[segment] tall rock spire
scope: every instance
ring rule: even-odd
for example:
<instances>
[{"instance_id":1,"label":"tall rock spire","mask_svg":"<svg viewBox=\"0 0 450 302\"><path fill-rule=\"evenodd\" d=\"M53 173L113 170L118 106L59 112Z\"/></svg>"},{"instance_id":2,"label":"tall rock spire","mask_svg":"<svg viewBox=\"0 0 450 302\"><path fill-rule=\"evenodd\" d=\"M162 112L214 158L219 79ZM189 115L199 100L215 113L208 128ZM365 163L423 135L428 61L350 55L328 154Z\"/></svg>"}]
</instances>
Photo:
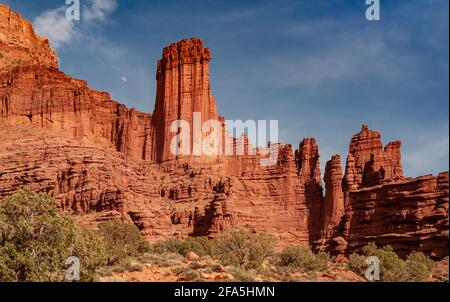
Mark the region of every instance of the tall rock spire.
<instances>
[{"instance_id":1,"label":"tall rock spire","mask_svg":"<svg viewBox=\"0 0 450 302\"><path fill-rule=\"evenodd\" d=\"M338 155L334 155L330 161L328 161L326 165L324 178L326 191L325 194L323 206L323 230L325 238L329 238L332 236L333 232L340 222L345 210L344 201L344 196L342 186L343 173L341 163L341 157Z\"/></svg>"},{"instance_id":2,"label":"tall rock spire","mask_svg":"<svg viewBox=\"0 0 450 302\"><path fill-rule=\"evenodd\" d=\"M323 192L321 176L319 148L314 138L306 138L300 143L299 148L295 153L298 175L300 183L304 191L305 201L306 206L309 212L308 226L310 243L311 244L320 237L320 233L322 226L322 216Z\"/></svg>"},{"instance_id":3,"label":"tall rock spire","mask_svg":"<svg viewBox=\"0 0 450 302\"><path fill-rule=\"evenodd\" d=\"M161 162L176 158L170 151L170 144L173 137L176 133L171 133L170 129L172 122L180 119L189 122L191 127L191 138L193 133L193 124L194 112L201 112L201 125L205 121L213 119L218 120L215 98L211 97L209 64L211 57L210 50L204 47L202 41L196 37L189 40L186 39L168 46L164 48L162 59L159 59L157 73L157 91L155 108L153 116L155 136L153 155L154 160ZM190 150L193 148L191 139L191 143Z\"/></svg>"},{"instance_id":4,"label":"tall rock spire","mask_svg":"<svg viewBox=\"0 0 450 302\"><path fill-rule=\"evenodd\" d=\"M353 136L350 144L346 167L346 171L344 179L344 191L354 190L379 184L384 181L403 177L403 172L400 152L401 144L399 141L388 143L384 149L381 140L381 136L379 132L370 130L367 125L363 125L361 132Z\"/></svg>"},{"instance_id":5,"label":"tall rock spire","mask_svg":"<svg viewBox=\"0 0 450 302\"><path fill-rule=\"evenodd\" d=\"M299 177L303 182L307 182L314 181L316 184L321 185L320 157L319 153L319 149L316 142L315 138L306 138L300 143L299 148L296 152L296 159Z\"/></svg>"}]
</instances>

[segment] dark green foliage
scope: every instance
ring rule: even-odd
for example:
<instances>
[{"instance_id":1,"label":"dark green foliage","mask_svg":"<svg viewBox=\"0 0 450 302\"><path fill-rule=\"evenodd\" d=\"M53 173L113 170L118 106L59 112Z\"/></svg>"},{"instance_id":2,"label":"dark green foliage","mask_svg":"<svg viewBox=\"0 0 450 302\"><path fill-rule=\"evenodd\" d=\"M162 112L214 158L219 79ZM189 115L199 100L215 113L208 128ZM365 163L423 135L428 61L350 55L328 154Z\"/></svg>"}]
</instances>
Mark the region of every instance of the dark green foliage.
<instances>
[{"instance_id":1,"label":"dark green foliage","mask_svg":"<svg viewBox=\"0 0 450 302\"><path fill-rule=\"evenodd\" d=\"M366 260L366 256L360 255L354 253L349 256L349 257L347 265L349 269L350 270L362 276L364 276L365 272L367 268Z\"/></svg>"},{"instance_id":2,"label":"dark green foliage","mask_svg":"<svg viewBox=\"0 0 450 302\"><path fill-rule=\"evenodd\" d=\"M217 247L214 256L225 264L247 269L260 267L262 265L263 261L272 256L275 252L275 240L272 236L265 234L254 234L246 230L233 230L221 236L217 241Z\"/></svg>"},{"instance_id":3,"label":"dark green foliage","mask_svg":"<svg viewBox=\"0 0 450 302\"><path fill-rule=\"evenodd\" d=\"M177 253L184 256L191 251L202 257L207 255L220 260L227 265L234 265L238 267L251 268L259 267L265 259L273 255L275 247L275 241L272 236L264 234L253 234L246 230L233 230L216 239L211 240L206 237L190 237L184 240L170 239L160 242L153 246L153 251L159 253L167 253L165 252Z\"/></svg>"},{"instance_id":4,"label":"dark green foliage","mask_svg":"<svg viewBox=\"0 0 450 302\"><path fill-rule=\"evenodd\" d=\"M66 259L71 256L80 258L81 281L90 281L94 279L96 269L106 263L105 249L99 237L94 233L77 226L69 216L60 214L52 197L47 194L22 190L17 193L4 199L0 204L0 281L63 281L66 268Z\"/></svg>"},{"instance_id":5,"label":"dark green foliage","mask_svg":"<svg viewBox=\"0 0 450 302\"><path fill-rule=\"evenodd\" d=\"M380 273L381 281L390 282L413 282L426 281L431 274L431 272L435 265L434 261L422 253L413 253L408 256L406 260L401 259L393 250L391 246L386 246L382 248L378 248L375 243L371 243L362 249L365 256L360 256L354 254L350 256L348 266L350 269L363 276L367 268L365 261L365 257L372 256L378 257L380 261Z\"/></svg>"},{"instance_id":6,"label":"dark green foliage","mask_svg":"<svg viewBox=\"0 0 450 302\"><path fill-rule=\"evenodd\" d=\"M130 257L136 257L150 250L150 246L140 233L138 228L134 225L115 220L116 221L109 221L103 222L98 225L100 233L102 237L108 253L108 264L111 265L118 263Z\"/></svg>"},{"instance_id":7,"label":"dark green foliage","mask_svg":"<svg viewBox=\"0 0 450 302\"><path fill-rule=\"evenodd\" d=\"M216 249L216 243L214 240L210 240L206 237L189 237L184 240L174 239L169 239L158 243L153 246L153 251L160 254L169 252L178 254L184 256L191 251L195 253L201 257L214 254Z\"/></svg>"},{"instance_id":8,"label":"dark green foliage","mask_svg":"<svg viewBox=\"0 0 450 302\"><path fill-rule=\"evenodd\" d=\"M436 264L433 260L421 253L416 252L409 255L406 260L404 265L405 267L406 273L408 276L408 281L418 282L426 280L430 275Z\"/></svg>"},{"instance_id":9,"label":"dark green foliage","mask_svg":"<svg viewBox=\"0 0 450 302\"><path fill-rule=\"evenodd\" d=\"M327 264L330 259L329 255L325 253L314 254L309 247L293 246L287 246L282 252L277 255L276 260L276 264L280 267L288 267L305 272L322 270L324 272L327 268Z\"/></svg>"}]
</instances>

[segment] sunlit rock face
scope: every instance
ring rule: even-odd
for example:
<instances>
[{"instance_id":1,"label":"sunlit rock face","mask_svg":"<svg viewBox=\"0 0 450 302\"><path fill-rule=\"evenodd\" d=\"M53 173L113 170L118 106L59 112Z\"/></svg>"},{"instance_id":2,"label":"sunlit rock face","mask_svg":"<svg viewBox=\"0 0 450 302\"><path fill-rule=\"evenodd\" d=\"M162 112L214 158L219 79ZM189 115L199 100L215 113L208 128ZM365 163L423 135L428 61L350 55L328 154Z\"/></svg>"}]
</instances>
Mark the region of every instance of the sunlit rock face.
<instances>
[{"instance_id":1,"label":"sunlit rock face","mask_svg":"<svg viewBox=\"0 0 450 302\"><path fill-rule=\"evenodd\" d=\"M169 148L174 134L169 130L173 121L183 119L192 125L195 111L201 114L201 122L211 119L225 122L219 115L211 92L209 68L211 53L200 39L183 40L165 47L158 63L156 100L153 114L138 112L112 100L109 94L90 89L85 81L75 79L58 70L56 55L45 38L36 36L30 23L4 5L0 5L0 199L24 187L53 194L61 210L72 214L80 224L95 228L99 221L118 219L134 223L150 241L173 237L200 236L216 237L230 228L245 228L255 232L265 232L274 235L280 245L293 244L312 245L319 250L327 250L334 254L346 254L357 251L371 241L381 245L391 244L402 256L414 251L422 251L436 258L448 256L448 172L435 176L425 176L413 179L403 176L400 142L392 142L383 147L380 134L364 125L361 131L352 137L344 170L341 157L336 155L326 163L323 180L320 168L320 150L314 138L302 139L295 151L291 145L278 144L278 157L273 166L260 166L261 154L251 155L248 139L242 139L245 152L241 154L209 156L196 155L175 156ZM240 142L233 140L234 150Z\"/></svg>"}]
</instances>

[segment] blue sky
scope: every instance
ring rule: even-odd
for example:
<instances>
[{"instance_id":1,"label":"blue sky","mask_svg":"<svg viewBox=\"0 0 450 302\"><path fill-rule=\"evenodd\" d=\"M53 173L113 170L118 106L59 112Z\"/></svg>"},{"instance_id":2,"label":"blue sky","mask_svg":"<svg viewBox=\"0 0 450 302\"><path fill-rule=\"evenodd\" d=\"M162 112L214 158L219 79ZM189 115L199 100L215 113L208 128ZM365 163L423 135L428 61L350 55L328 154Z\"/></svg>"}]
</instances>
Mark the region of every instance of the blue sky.
<instances>
[{"instance_id":1,"label":"blue sky","mask_svg":"<svg viewBox=\"0 0 450 302\"><path fill-rule=\"evenodd\" d=\"M217 100L220 113L228 119L277 119L280 124L280 139L295 146L303 137L316 137L320 148L322 165L336 152L345 158L350 138L365 123L382 133L384 142L401 139L405 174L415 176L448 170L449 144L449 29L448 0L381 0L381 21L370 22L365 19L365 0L332 0L328 1L304 0L251 1L233 0L178 1L164 0L81 0L83 8L81 22L69 24L65 19L65 0L0 0L32 21L41 33L48 35L59 54L61 69L70 75L87 80L92 88L110 92L115 100L145 112L152 112L155 98L155 75L156 63L165 45L189 37L201 37L212 52L213 59L211 63L212 91Z\"/></svg>"}]
</instances>

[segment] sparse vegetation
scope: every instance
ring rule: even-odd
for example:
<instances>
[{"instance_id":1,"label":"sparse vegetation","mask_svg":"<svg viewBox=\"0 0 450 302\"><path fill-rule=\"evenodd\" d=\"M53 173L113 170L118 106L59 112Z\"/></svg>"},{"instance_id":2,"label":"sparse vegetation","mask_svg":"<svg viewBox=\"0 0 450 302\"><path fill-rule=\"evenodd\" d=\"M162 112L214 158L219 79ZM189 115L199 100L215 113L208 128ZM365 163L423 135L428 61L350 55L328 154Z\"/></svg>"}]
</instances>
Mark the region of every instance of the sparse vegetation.
<instances>
[{"instance_id":1,"label":"sparse vegetation","mask_svg":"<svg viewBox=\"0 0 450 302\"><path fill-rule=\"evenodd\" d=\"M227 265L232 265L245 268L255 268L261 266L263 261L274 254L275 250L274 240L271 236L264 234L253 234L246 230L233 230L223 235L217 239L211 240L205 237L191 237L184 240L171 239L158 243L153 247L153 251L157 253L164 253L166 252L177 253L184 256L191 251L202 257L210 256L211 258L220 260Z\"/></svg>"},{"instance_id":2,"label":"sparse vegetation","mask_svg":"<svg viewBox=\"0 0 450 302\"><path fill-rule=\"evenodd\" d=\"M272 236L265 234L254 234L246 230L233 230L220 237L217 241L217 248L214 255L226 265L234 265L238 267L248 269L261 267L263 261L275 254L275 240Z\"/></svg>"},{"instance_id":3,"label":"sparse vegetation","mask_svg":"<svg viewBox=\"0 0 450 302\"><path fill-rule=\"evenodd\" d=\"M431 273L435 265L434 261L422 253L413 253L408 256L406 260L402 260L393 250L391 246L387 246L379 248L372 242L362 249L365 256L353 254L349 257L348 268L363 276L367 268L367 266L365 262L366 256L375 256L379 258L380 262L380 273L381 281L390 282L413 282L426 281L431 275Z\"/></svg>"},{"instance_id":4,"label":"sparse vegetation","mask_svg":"<svg viewBox=\"0 0 450 302\"><path fill-rule=\"evenodd\" d=\"M187 270L179 275L180 279L178 280L183 281L200 281L200 275L196 272L192 270Z\"/></svg>"},{"instance_id":5,"label":"sparse vegetation","mask_svg":"<svg viewBox=\"0 0 450 302\"><path fill-rule=\"evenodd\" d=\"M189 263L188 267L191 269L195 270L200 269L205 267L206 266L196 261Z\"/></svg>"},{"instance_id":6,"label":"sparse vegetation","mask_svg":"<svg viewBox=\"0 0 450 302\"><path fill-rule=\"evenodd\" d=\"M169 239L158 243L153 246L153 251L157 253L167 253L165 252L176 253L184 256L191 251L202 257L204 256L213 255L216 253L216 242L205 237L189 237L184 240L174 239Z\"/></svg>"},{"instance_id":7,"label":"sparse vegetation","mask_svg":"<svg viewBox=\"0 0 450 302\"><path fill-rule=\"evenodd\" d=\"M127 271L132 272L136 272L144 270L143 269L143 265L141 263L134 261L128 261L125 265L126 272Z\"/></svg>"},{"instance_id":8,"label":"sparse vegetation","mask_svg":"<svg viewBox=\"0 0 450 302\"><path fill-rule=\"evenodd\" d=\"M67 215L60 213L53 198L47 194L33 192L22 190L0 202L0 281L64 281L66 260L70 255L80 258L81 281L94 281L97 277L114 279L123 277L128 274L139 273L130 276L131 280L137 281L139 275L151 268L162 271L157 274L179 281L221 280L254 282L259 281L312 281L324 278L335 280L336 270L345 269L355 272L354 277L364 276L367 266L365 261L367 256L377 256L381 261L381 281L424 281L428 280L435 265L434 261L420 253L412 253L404 260L397 255L390 246L379 248L373 243L363 248L362 255L354 254L350 255L347 264L334 264L327 253L313 253L309 247L295 246L288 246L279 252L275 252L275 241L273 237L265 234L254 234L247 230L232 230L215 239L209 239L205 237L190 237L184 240L170 239L151 245L143 238L136 226L118 221L100 222L98 232L81 228ZM197 257L189 257L192 253Z\"/></svg>"},{"instance_id":9,"label":"sparse vegetation","mask_svg":"<svg viewBox=\"0 0 450 302\"><path fill-rule=\"evenodd\" d=\"M240 268L235 267L231 267L230 270L230 272L234 278L234 281L239 282L255 282L257 281L254 274L252 270L247 270Z\"/></svg>"},{"instance_id":10,"label":"sparse vegetation","mask_svg":"<svg viewBox=\"0 0 450 302\"><path fill-rule=\"evenodd\" d=\"M305 272L314 271L327 271L327 264L330 260L330 256L327 254L322 252L317 254L313 253L310 248L306 247L296 246L287 246L282 252L278 254L275 261L277 266L282 267L286 267L298 270Z\"/></svg>"}]
</instances>

